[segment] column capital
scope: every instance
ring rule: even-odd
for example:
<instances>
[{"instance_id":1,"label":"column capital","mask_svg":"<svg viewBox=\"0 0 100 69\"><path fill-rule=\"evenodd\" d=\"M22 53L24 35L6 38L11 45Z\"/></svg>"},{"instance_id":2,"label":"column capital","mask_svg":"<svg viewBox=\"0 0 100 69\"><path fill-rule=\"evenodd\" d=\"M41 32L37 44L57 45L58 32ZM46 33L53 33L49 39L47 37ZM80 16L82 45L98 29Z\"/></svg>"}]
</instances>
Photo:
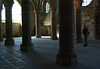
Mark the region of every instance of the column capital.
<instances>
[{"instance_id":1,"label":"column capital","mask_svg":"<svg viewBox=\"0 0 100 69\"><path fill-rule=\"evenodd\" d=\"M6 9L7 10L12 8L14 2L12 1L14 0L6 0L8 1L4 0L3 1L4 5Z\"/></svg>"},{"instance_id":2,"label":"column capital","mask_svg":"<svg viewBox=\"0 0 100 69\"><path fill-rule=\"evenodd\" d=\"M50 9L52 10L56 10L57 6L57 1L56 0L54 1L50 0Z\"/></svg>"},{"instance_id":3,"label":"column capital","mask_svg":"<svg viewBox=\"0 0 100 69\"><path fill-rule=\"evenodd\" d=\"M35 10L36 15L39 15L43 13L42 10L38 10L38 11Z\"/></svg>"},{"instance_id":4,"label":"column capital","mask_svg":"<svg viewBox=\"0 0 100 69\"><path fill-rule=\"evenodd\" d=\"M40 10L36 11L35 9L35 13L38 14L41 12Z\"/></svg>"},{"instance_id":5,"label":"column capital","mask_svg":"<svg viewBox=\"0 0 100 69\"><path fill-rule=\"evenodd\" d=\"M82 4L83 0L74 0L74 4L76 7L80 7Z\"/></svg>"}]
</instances>

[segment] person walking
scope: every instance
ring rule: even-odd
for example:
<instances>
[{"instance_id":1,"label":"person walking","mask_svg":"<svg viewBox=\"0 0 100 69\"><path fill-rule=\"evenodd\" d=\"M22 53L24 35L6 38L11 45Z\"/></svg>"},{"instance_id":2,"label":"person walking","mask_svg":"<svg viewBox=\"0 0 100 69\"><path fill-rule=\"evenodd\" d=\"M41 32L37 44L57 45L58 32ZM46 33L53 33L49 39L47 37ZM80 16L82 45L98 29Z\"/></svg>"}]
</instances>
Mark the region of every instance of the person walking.
<instances>
[{"instance_id":1,"label":"person walking","mask_svg":"<svg viewBox=\"0 0 100 69\"><path fill-rule=\"evenodd\" d=\"M89 34L88 27L87 29L86 25L84 25L83 29L84 41L85 42L84 46L88 46L87 42L87 38Z\"/></svg>"}]
</instances>

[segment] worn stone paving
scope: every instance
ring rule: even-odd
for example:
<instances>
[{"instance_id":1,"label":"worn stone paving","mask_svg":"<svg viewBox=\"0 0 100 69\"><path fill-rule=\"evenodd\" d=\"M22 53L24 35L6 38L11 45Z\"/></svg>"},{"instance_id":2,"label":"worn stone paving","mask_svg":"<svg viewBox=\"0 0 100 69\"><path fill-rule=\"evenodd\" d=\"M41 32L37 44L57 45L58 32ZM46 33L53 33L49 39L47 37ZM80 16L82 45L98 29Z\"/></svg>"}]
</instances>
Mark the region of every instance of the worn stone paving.
<instances>
[{"instance_id":1,"label":"worn stone paving","mask_svg":"<svg viewBox=\"0 0 100 69\"><path fill-rule=\"evenodd\" d=\"M45 38L39 39L41 38L32 38L33 46L34 44L33 49L34 47L33 51L27 52L21 52L20 49L20 45L22 42L22 38L20 37L18 38L14 38L15 42L15 45L13 46L6 46L4 45L4 41L0 42L0 69L100 69L100 42L96 43L95 41L89 42L87 47L83 47L83 43L76 43L75 41L74 45L74 49L77 55L77 57L78 63L76 65L69 67L63 67L56 64L56 55L59 48L59 41L57 40L53 40Z\"/></svg>"}]
</instances>

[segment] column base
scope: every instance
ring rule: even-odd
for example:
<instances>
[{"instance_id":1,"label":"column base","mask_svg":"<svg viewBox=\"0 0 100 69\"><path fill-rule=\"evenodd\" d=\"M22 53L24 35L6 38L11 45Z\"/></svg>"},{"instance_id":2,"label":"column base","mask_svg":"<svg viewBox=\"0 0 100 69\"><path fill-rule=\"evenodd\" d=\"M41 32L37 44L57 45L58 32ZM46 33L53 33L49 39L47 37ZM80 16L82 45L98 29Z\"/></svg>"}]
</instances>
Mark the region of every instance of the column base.
<instances>
[{"instance_id":1,"label":"column base","mask_svg":"<svg viewBox=\"0 0 100 69\"><path fill-rule=\"evenodd\" d=\"M54 40L58 40L57 36L53 37L51 35L51 39Z\"/></svg>"},{"instance_id":2,"label":"column base","mask_svg":"<svg viewBox=\"0 0 100 69\"><path fill-rule=\"evenodd\" d=\"M64 66L68 66L66 67L71 66L77 64L77 58L76 54L70 55L65 54L67 55L59 54L57 54L56 63L59 65Z\"/></svg>"},{"instance_id":3,"label":"column base","mask_svg":"<svg viewBox=\"0 0 100 69\"><path fill-rule=\"evenodd\" d=\"M39 35L34 36L37 38L41 38L41 36Z\"/></svg>"},{"instance_id":4,"label":"column base","mask_svg":"<svg viewBox=\"0 0 100 69\"><path fill-rule=\"evenodd\" d=\"M5 45L15 45L15 43L13 39L12 40L6 39L5 41Z\"/></svg>"},{"instance_id":5,"label":"column base","mask_svg":"<svg viewBox=\"0 0 100 69\"><path fill-rule=\"evenodd\" d=\"M30 44L21 44L20 47L20 51L25 52L34 50L33 49L33 44L32 43Z\"/></svg>"}]
</instances>

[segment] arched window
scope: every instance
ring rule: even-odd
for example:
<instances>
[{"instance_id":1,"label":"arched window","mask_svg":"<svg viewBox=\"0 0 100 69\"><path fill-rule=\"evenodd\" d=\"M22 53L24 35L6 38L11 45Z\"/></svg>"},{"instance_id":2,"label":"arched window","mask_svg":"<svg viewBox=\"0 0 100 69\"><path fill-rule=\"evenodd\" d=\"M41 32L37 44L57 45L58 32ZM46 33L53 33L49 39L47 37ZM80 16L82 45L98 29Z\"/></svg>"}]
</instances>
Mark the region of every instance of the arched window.
<instances>
[{"instance_id":1,"label":"arched window","mask_svg":"<svg viewBox=\"0 0 100 69\"><path fill-rule=\"evenodd\" d=\"M46 4L46 13L48 13L50 9L50 6L48 2Z\"/></svg>"},{"instance_id":2,"label":"arched window","mask_svg":"<svg viewBox=\"0 0 100 69\"><path fill-rule=\"evenodd\" d=\"M83 0L82 6L86 6L90 4L92 0Z\"/></svg>"}]
</instances>

